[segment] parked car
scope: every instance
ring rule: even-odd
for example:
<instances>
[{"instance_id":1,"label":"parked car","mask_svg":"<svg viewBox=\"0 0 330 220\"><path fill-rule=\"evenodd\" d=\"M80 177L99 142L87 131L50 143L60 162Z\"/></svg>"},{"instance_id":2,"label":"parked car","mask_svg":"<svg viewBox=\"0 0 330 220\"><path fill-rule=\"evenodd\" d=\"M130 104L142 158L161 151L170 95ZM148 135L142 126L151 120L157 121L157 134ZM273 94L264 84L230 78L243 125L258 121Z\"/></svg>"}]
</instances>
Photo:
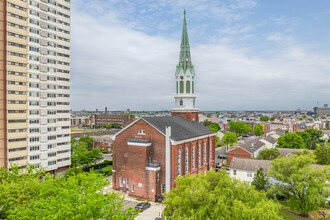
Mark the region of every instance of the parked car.
<instances>
[{"instance_id":1,"label":"parked car","mask_svg":"<svg viewBox=\"0 0 330 220\"><path fill-rule=\"evenodd\" d=\"M151 206L151 204L147 202L142 202L144 203L138 203L135 208L136 209L141 211L139 212L142 212Z\"/></svg>"},{"instance_id":2,"label":"parked car","mask_svg":"<svg viewBox=\"0 0 330 220\"><path fill-rule=\"evenodd\" d=\"M160 217L156 217L155 220L162 220L162 218Z\"/></svg>"}]
</instances>

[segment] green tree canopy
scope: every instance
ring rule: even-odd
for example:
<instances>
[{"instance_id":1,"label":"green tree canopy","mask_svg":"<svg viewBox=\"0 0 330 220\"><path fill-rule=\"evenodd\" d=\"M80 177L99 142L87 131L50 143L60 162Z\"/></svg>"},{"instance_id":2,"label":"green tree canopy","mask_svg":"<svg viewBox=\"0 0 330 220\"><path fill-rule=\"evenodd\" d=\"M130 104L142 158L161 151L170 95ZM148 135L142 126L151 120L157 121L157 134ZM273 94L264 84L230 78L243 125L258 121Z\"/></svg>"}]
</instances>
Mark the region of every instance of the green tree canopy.
<instances>
[{"instance_id":1,"label":"green tree canopy","mask_svg":"<svg viewBox=\"0 0 330 220\"><path fill-rule=\"evenodd\" d=\"M72 166L87 166L99 160L103 159L102 150L99 148L95 148L90 150L85 142L81 142L79 141L76 146L72 145L72 153L71 160Z\"/></svg>"},{"instance_id":2,"label":"green tree canopy","mask_svg":"<svg viewBox=\"0 0 330 220\"><path fill-rule=\"evenodd\" d=\"M212 124L212 122L207 120L204 120L203 125L207 127L208 126Z\"/></svg>"},{"instance_id":3,"label":"green tree canopy","mask_svg":"<svg viewBox=\"0 0 330 220\"><path fill-rule=\"evenodd\" d=\"M327 195L327 189L328 185L326 182L330 177L328 172L329 166L322 169L318 169L311 164L315 162L312 154L304 154L300 155L294 154L288 157L280 157L272 161L272 165L268 175L276 180L274 185L272 191L285 195L289 198L289 205L291 209L300 212L306 216L309 211L316 210L319 205L325 202Z\"/></svg>"},{"instance_id":4,"label":"green tree canopy","mask_svg":"<svg viewBox=\"0 0 330 220\"><path fill-rule=\"evenodd\" d=\"M314 141L315 139L315 141L319 142L320 139L323 135L322 131L314 129L306 129L304 132L309 134Z\"/></svg>"},{"instance_id":5,"label":"green tree canopy","mask_svg":"<svg viewBox=\"0 0 330 220\"><path fill-rule=\"evenodd\" d=\"M106 127L106 128L110 129L111 128L120 128L120 125L117 123L109 123L111 124L107 124Z\"/></svg>"},{"instance_id":6,"label":"green tree canopy","mask_svg":"<svg viewBox=\"0 0 330 220\"><path fill-rule=\"evenodd\" d=\"M274 115L273 117L270 118L270 121L274 121L275 119Z\"/></svg>"},{"instance_id":7,"label":"green tree canopy","mask_svg":"<svg viewBox=\"0 0 330 220\"><path fill-rule=\"evenodd\" d=\"M256 136L260 136L264 134L265 133L262 125L260 124L256 124L254 127L253 132Z\"/></svg>"},{"instance_id":8,"label":"green tree canopy","mask_svg":"<svg viewBox=\"0 0 330 220\"><path fill-rule=\"evenodd\" d=\"M239 121L229 121L229 129L235 132L238 137L243 135L244 134L249 133L247 132L251 131L251 126L249 124Z\"/></svg>"},{"instance_id":9,"label":"green tree canopy","mask_svg":"<svg viewBox=\"0 0 330 220\"><path fill-rule=\"evenodd\" d=\"M314 152L316 159L317 164L326 165L330 165L330 146L328 145L324 145L322 144L318 146Z\"/></svg>"},{"instance_id":10,"label":"green tree canopy","mask_svg":"<svg viewBox=\"0 0 330 220\"><path fill-rule=\"evenodd\" d=\"M267 160L271 160L276 159L279 155L280 157L280 154L278 150L279 149L273 148L269 148L271 149L265 149L259 152L258 157L257 155L257 159Z\"/></svg>"},{"instance_id":11,"label":"green tree canopy","mask_svg":"<svg viewBox=\"0 0 330 220\"><path fill-rule=\"evenodd\" d=\"M266 191L267 191L270 186L270 184L266 173L263 172L263 167L259 168L254 176L253 181L251 184L254 186L255 186L256 190L261 191L261 190Z\"/></svg>"},{"instance_id":12,"label":"green tree canopy","mask_svg":"<svg viewBox=\"0 0 330 220\"><path fill-rule=\"evenodd\" d=\"M226 146L230 146L237 142L238 140L235 133L228 131L227 131L224 136L223 135L222 141Z\"/></svg>"},{"instance_id":13,"label":"green tree canopy","mask_svg":"<svg viewBox=\"0 0 330 220\"><path fill-rule=\"evenodd\" d=\"M278 215L280 207L279 204L267 199L265 193L257 191L246 183L229 177L226 172L220 172L208 171L205 176L201 173L197 175L188 175L177 179L177 187L172 189L165 197L163 202L166 206L164 210L164 213L167 219L281 219Z\"/></svg>"},{"instance_id":14,"label":"green tree canopy","mask_svg":"<svg viewBox=\"0 0 330 220\"><path fill-rule=\"evenodd\" d=\"M0 187L0 218L13 219L98 219L133 219L137 212L131 208L123 211L123 199L119 195L115 193L103 195L103 187L108 184L101 175L93 173L81 173L76 176L72 176L67 178L54 177L46 174L44 180L40 180L40 175L45 174L44 171L33 170L31 173L27 173L26 170L20 170L15 168L8 172L4 168L0 168L0 177L1 175Z\"/></svg>"},{"instance_id":15,"label":"green tree canopy","mask_svg":"<svg viewBox=\"0 0 330 220\"><path fill-rule=\"evenodd\" d=\"M215 132L218 132L221 128L219 124L217 123L212 123L212 124L205 126L207 127L211 130Z\"/></svg>"},{"instance_id":16,"label":"green tree canopy","mask_svg":"<svg viewBox=\"0 0 330 220\"><path fill-rule=\"evenodd\" d=\"M82 142L86 143L87 147L90 149L92 149L94 146L93 147L94 143L94 139L88 135L84 135L86 136L81 136L78 141L78 142Z\"/></svg>"},{"instance_id":17,"label":"green tree canopy","mask_svg":"<svg viewBox=\"0 0 330 220\"><path fill-rule=\"evenodd\" d=\"M260 121L265 121L266 122L270 120L271 119L267 116L261 116L260 119Z\"/></svg>"},{"instance_id":18,"label":"green tree canopy","mask_svg":"<svg viewBox=\"0 0 330 220\"><path fill-rule=\"evenodd\" d=\"M299 135L295 133L288 133L284 135L283 136L278 138L277 147L280 148L290 148L303 149L305 148L305 144L303 138Z\"/></svg>"}]
</instances>

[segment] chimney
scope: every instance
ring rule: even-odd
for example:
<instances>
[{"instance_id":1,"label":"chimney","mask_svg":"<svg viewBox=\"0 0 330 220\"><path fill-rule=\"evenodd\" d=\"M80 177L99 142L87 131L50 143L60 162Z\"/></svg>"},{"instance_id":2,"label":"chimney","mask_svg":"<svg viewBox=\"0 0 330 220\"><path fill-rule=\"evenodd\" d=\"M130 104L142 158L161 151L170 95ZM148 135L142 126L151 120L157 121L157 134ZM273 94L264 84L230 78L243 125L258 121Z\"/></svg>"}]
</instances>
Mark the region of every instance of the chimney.
<instances>
[{"instance_id":1,"label":"chimney","mask_svg":"<svg viewBox=\"0 0 330 220\"><path fill-rule=\"evenodd\" d=\"M105 107L105 114L107 114L107 107Z\"/></svg>"}]
</instances>

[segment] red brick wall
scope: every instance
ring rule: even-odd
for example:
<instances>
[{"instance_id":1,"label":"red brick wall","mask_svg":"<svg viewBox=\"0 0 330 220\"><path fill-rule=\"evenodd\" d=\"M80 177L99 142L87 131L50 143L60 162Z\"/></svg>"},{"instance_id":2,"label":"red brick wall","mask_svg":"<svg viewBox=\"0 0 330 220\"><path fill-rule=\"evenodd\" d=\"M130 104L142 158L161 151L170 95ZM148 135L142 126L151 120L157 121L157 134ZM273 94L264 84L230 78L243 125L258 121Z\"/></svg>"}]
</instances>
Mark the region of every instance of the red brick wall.
<instances>
[{"instance_id":1,"label":"red brick wall","mask_svg":"<svg viewBox=\"0 0 330 220\"><path fill-rule=\"evenodd\" d=\"M130 188L128 190L130 195L149 199L154 201L161 196L161 184L165 184L165 149L165 136L141 119L116 136L116 140L113 141L113 171L113 189L127 191L126 186L120 187L119 184L119 177L123 177L125 181L128 176ZM178 149L181 149L181 175L192 174L196 174L205 170L209 170L211 166L215 169L215 136L210 137L178 145L172 145L171 157L173 162L171 166L171 187L175 187L175 179L177 176L177 155ZM135 138L140 137L152 140L152 146L148 147L138 146L127 146L127 140L130 138ZM160 163L160 171L147 171L145 167L148 160L151 155L151 162ZM189 147L189 169L187 173L185 171L185 147ZM192 144L195 144L195 169L192 171ZM199 168L198 164L198 143L201 143L201 160L202 164ZM203 151L204 141L207 145L206 150L207 153L206 162L205 164L203 160L204 149ZM212 160L210 160L209 144L211 139L212 141ZM137 135L140 129L145 130L146 135ZM131 192L131 184L134 184L134 192ZM157 180L157 172L159 172L159 180ZM142 182L142 187L137 186Z\"/></svg>"},{"instance_id":2,"label":"red brick wall","mask_svg":"<svg viewBox=\"0 0 330 220\"><path fill-rule=\"evenodd\" d=\"M199 121L199 113L197 112L171 112L171 116L181 116L185 118L190 121L193 121L194 118L194 121Z\"/></svg>"},{"instance_id":3,"label":"red brick wall","mask_svg":"<svg viewBox=\"0 0 330 220\"><path fill-rule=\"evenodd\" d=\"M233 157L248 158L252 157L251 156L251 154L245 150L239 147L237 148L236 148L232 150L227 152L227 162L229 166L231 162L231 161Z\"/></svg>"},{"instance_id":4,"label":"red brick wall","mask_svg":"<svg viewBox=\"0 0 330 220\"><path fill-rule=\"evenodd\" d=\"M109 153L111 153L111 149L109 152L108 149L111 148L111 144L105 143L107 142L101 142L103 143L99 142L95 142L94 145L94 147L100 148L107 151Z\"/></svg>"}]
</instances>

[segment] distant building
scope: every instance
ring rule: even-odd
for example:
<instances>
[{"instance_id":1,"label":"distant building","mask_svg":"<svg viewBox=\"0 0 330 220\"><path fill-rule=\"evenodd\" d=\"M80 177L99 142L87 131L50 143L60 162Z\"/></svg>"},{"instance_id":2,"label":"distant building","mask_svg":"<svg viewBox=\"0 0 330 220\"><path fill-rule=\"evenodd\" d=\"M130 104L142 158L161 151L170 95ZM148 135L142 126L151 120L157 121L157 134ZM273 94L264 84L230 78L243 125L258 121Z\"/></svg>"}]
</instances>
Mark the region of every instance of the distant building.
<instances>
[{"instance_id":1,"label":"distant building","mask_svg":"<svg viewBox=\"0 0 330 220\"><path fill-rule=\"evenodd\" d=\"M314 114L316 114L318 116L325 116L330 115L330 107L329 109L328 104L324 104L324 107L315 107L314 110Z\"/></svg>"}]
</instances>

